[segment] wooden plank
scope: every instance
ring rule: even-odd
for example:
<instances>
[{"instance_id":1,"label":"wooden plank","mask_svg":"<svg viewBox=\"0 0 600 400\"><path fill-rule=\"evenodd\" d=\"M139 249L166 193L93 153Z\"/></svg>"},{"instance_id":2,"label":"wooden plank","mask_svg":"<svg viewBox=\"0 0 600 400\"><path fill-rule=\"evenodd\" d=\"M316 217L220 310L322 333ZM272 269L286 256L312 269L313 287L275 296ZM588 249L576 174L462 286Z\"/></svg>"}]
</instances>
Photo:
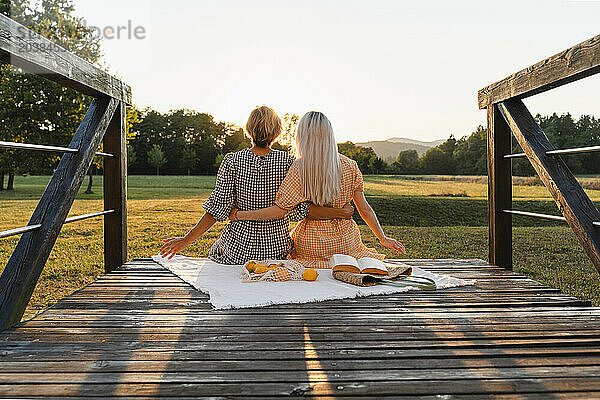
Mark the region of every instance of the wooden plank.
<instances>
[{"instance_id":1,"label":"wooden plank","mask_svg":"<svg viewBox=\"0 0 600 400\"><path fill-rule=\"evenodd\" d=\"M31 372L33 362L36 374L42 373L121 372L160 372L165 371L172 372L247 371L272 371L293 370L297 371L320 370L331 372L350 370L367 370L372 371L384 369L406 370L410 369L425 370L448 369L459 369L467 366L474 373L480 368L490 367L505 368L554 366L552 367L600 366L600 356L583 357L579 356L560 355L556 357L541 356L537 357L498 357L490 356L485 358L467 357L461 358L461 362L447 357L407 359L397 362L393 359L368 359L356 358L351 360L343 359L321 363L314 359L266 360L181 360L171 363L167 360L80 360L76 361L66 360L62 361L48 360L16 361L5 361L0 364L1 373L26 372Z\"/></svg>"},{"instance_id":2,"label":"wooden plank","mask_svg":"<svg viewBox=\"0 0 600 400\"><path fill-rule=\"evenodd\" d=\"M550 393L552 399L582 400L588 400L591 398L600 398L600 392L591 391L581 392L568 391L563 393L554 392L540 393L527 393L526 399L531 400L547 400ZM308 396L309 391L304 389L304 385L293 389L293 393L287 393L277 396L264 395L256 396L249 395L242 397L246 400L261 400L293 396ZM370 400L375 397L372 395L357 395L345 396L341 394L336 394L335 396L321 395L313 397L322 400L351 399L363 399ZM167 394L158 396L137 396L133 397L127 396L112 396L112 398L142 400L169 399L174 397ZM524 396L521 394L495 394L486 396L495 400L523 400ZM461 394L459 395L454 395L452 399L469 400L478 400L482 398L482 394ZM390 395L391 396L385 395L378 395L377 398L403 400L414 400L416 396ZM68 396L68 400L87 400L106 399L106 397L88 396L75 396ZM417 399L424 400L438 400L442 397L448 397L439 395L419 395ZM179 400L197 400L199 395L191 396L183 396L179 395L175 398ZM211 396L210 399L215 400L229 400L233 396ZM9 397L10 400L14 400L16 397ZM158 392L164 392L158 388Z\"/></svg>"},{"instance_id":3,"label":"wooden plank","mask_svg":"<svg viewBox=\"0 0 600 400\"><path fill-rule=\"evenodd\" d=\"M534 298L530 297L491 297L483 299L475 299L468 297L455 296L457 297L435 297L412 300L408 298L380 299L373 299L372 304L348 301L341 301L314 305L315 309L327 308L344 309L378 308L417 307L451 306L456 308L473 307L506 307L528 306L585 305L590 305L587 302L567 297ZM83 304L90 304L86 309L109 308L126 306L131 307L164 308L173 308L188 307L194 309L201 309L212 308L207 298L195 298L187 297L175 298L159 297L153 298L149 296L132 298L128 297L107 297L99 295L96 300L92 297L84 298L79 296L70 298L56 305L53 309L64 309L71 308L67 304L75 304L74 308L84 308ZM299 309L303 307L291 305L270 306L270 309L290 309L295 308ZM104 306L99 307L100 303Z\"/></svg>"},{"instance_id":4,"label":"wooden plank","mask_svg":"<svg viewBox=\"0 0 600 400\"><path fill-rule=\"evenodd\" d=\"M592 356L596 357L600 356L600 349L583 346L543 347L452 348L394 349L376 349L366 352L362 349L332 349L322 350L307 355L303 349L283 351L270 349L257 351L189 350L162 348L150 350L142 349L133 351L107 347L98 349L73 349L65 344L59 346L4 348L0 354L3 361L23 361L32 362L32 368L34 360L49 361L62 361L75 359L79 361L160 361L183 362L202 360L206 361L219 360L253 361L258 360L270 361L279 360L319 360L324 363L361 359L370 360L422 360L445 359L454 360L459 366L463 359L478 359L528 357L559 357L570 356L582 359Z\"/></svg>"},{"instance_id":5,"label":"wooden plank","mask_svg":"<svg viewBox=\"0 0 600 400\"><path fill-rule=\"evenodd\" d=\"M218 334L222 335L239 334L262 334L266 335L285 334L304 332L304 325L297 324L296 326L264 325L256 324L252 326L242 325L188 325L184 322L177 324L164 324L152 323L137 325L122 325L118 326L108 321L100 321L95 324L75 324L67 322L63 324L59 322L51 323L43 323L33 320L21 325L18 329L18 333L29 334L64 334L83 335L100 333L105 334L158 334L175 332L179 334ZM312 325L308 328L311 333L369 333L373 334L427 332L459 332L463 333L474 332L512 332L536 332L600 330L600 323L574 320L556 322L552 321L516 324L518 323L463 323L431 324L393 325L379 325L375 326L334 324ZM7 330L6 335L11 333Z\"/></svg>"},{"instance_id":6,"label":"wooden plank","mask_svg":"<svg viewBox=\"0 0 600 400\"><path fill-rule=\"evenodd\" d=\"M114 332L96 329L92 332L84 332L80 329L71 329L69 333L47 329L42 332L38 331L21 331L0 335L0 341L31 341L69 343L82 343L108 341L112 343L123 342L176 342L180 343L201 341L207 343L300 342L304 343L304 336L302 328L290 333L279 332L223 333L175 332L164 329L160 332L135 331L131 332ZM408 334L404 332L388 332L384 335L372 332L352 332L352 339L356 342L368 342L376 340L413 342L418 341L430 341L437 342L447 340L526 340L563 338L570 340L574 338L581 339L595 339L600 340L600 328L582 330L574 328L570 330L549 330L541 332L537 330L527 331L501 331L491 330L469 331L435 331L429 330L413 331ZM345 342L348 338L348 332L316 332L310 329L312 343L326 343Z\"/></svg>"},{"instance_id":7,"label":"wooden plank","mask_svg":"<svg viewBox=\"0 0 600 400\"><path fill-rule=\"evenodd\" d=\"M340 312L346 312L354 310L367 310L372 311L376 308L378 312L392 312L397 311L399 307L411 309L422 309L446 307L450 309L473 308L545 307L570 306L590 306L589 302L575 299L553 300L549 301L545 300L538 301L529 299L512 301L508 300L484 301L461 301L457 299L449 299L445 300L435 299L431 301L414 301L378 302L375 298L372 303L363 304L337 302L333 303L317 304L311 306L311 312L324 310L335 309ZM213 306L205 299L196 300L190 299L185 299L178 301L168 299L161 301L154 299L117 299L110 301L100 299L87 301L80 299L64 300L53 306L53 310L127 310L135 308L148 310L152 309L179 310L183 311L188 310L195 311L212 310ZM270 306L267 310L293 310L299 312L304 311L306 306L290 304Z\"/></svg>"},{"instance_id":8,"label":"wooden plank","mask_svg":"<svg viewBox=\"0 0 600 400\"><path fill-rule=\"evenodd\" d=\"M560 294L560 290L543 286L519 287L515 285L479 285L477 284L470 287L448 289L444 291L455 295L469 293L486 293L490 295L499 294L529 294L533 295L540 294ZM191 295L191 293L198 292L193 296L197 297L203 294L190 286L183 285L176 287L159 287L155 288L139 286L135 287L117 287L110 290L117 295L121 295L124 293L128 293L132 295L156 294L157 296L174 295ZM90 295L106 293L106 291L101 287L92 286L87 289L85 293ZM426 296L423 292L421 295Z\"/></svg>"},{"instance_id":9,"label":"wooden plank","mask_svg":"<svg viewBox=\"0 0 600 400\"><path fill-rule=\"evenodd\" d=\"M38 34L26 28L3 14L0 14L0 57L13 65L86 94L98 98L108 96L119 100L132 105L131 88L116 78Z\"/></svg>"},{"instance_id":10,"label":"wooden plank","mask_svg":"<svg viewBox=\"0 0 600 400\"><path fill-rule=\"evenodd\" d=\"M267 330L281 328L282 333L286 329L297 329L306 326L313 329L322 327L334 331L346 328L352 330L361 327L375 327L384 331L392 327L396 329L435 329L442 330L443 326L464 331L490 325L499 330L518 324L523 327L557 325L567 324L572 327L598 327L600 318L585 316L554 316L521 318L517 317L501 318L474 317L466 318L432 318L424 320L417 317L399 320L393 319L381 320L368 320L360 324L350 324L343 318L334 319L329 318L316 324L313 320L267 320L260 318L254 318L250 320L196 320L168 318L141 320L119 320L117 324L110 319L84 319L58 318L42 319L38 317L23 323L19 329L30 327L49 327L80 328L91 327L104 329L116 326L127 327L133 329L144 329L150 325L159 329L166 328L197 329L201 327L209 331L224 332L233 329L249 329L253 331L259 328Z\"/></svg>"},{"instance_id":11,"label":"wooden plank","mask_svg":"<svg viewBox=\"0 0 600 400\"><path fill-rule=\"evenodd\" d=\"M271 350L284 352L305 350L305 341L271 341L249 342L223 342L153 341L141 342L137 341L85 342L50 341L26 340L22 341L10 340L3 344L4 349L8 350L13 349L18 350L58 352L104 351L108 352L117 351L219 351L224 352L267 351ZM314 342L313 346L318 351L338 351L356 350L363 351L386 350L445 349L519 348L570 347L600 347L600 338L594 337L564 337L489 339L481 336L480 338L460 338L429 340L423 339L390 341L380 338L376 341L334 341Z\"/></svg>"},{"instance_id":12,"label":"wooden plank","mask_svg":"<svg viewBox=\"0 0 600 400\"><path fill-rule=\"evenodd\" d=\"M41 228L33 232L26 233L21 237L0 277L0 331L8 327L18 324L25 310L39 277L82 182L102 139L118 103L115 99L94 100L73 137L69 147L79 149L79 153L70 153L64 154L30 220L28 225L41 224Z\"/></svg>"},{"instance_id":13,"label":"wooden plank","mask_svg":"<svg viewBox=\"0 0 600 400\"><path fill-rule=\"evenodd\" d=\"M550 392L552 399L585 400L592 398L600 398L600 392L589 391L583 392L576 392L571 391L563 393ZM274 396L265 395L257 396L244 396L244 400L262 400L281 397L296 396L308 396L309 391L304 391L303 386L294 389L293 393L285 393L284 395ZM317 399L324 400L335 400L340 398L363 399L373 400L373 395L365 396L359 395L345 396L341 394L336 394L335 396L319 395ZM524 396L521 394L493 394L488 397L497 400L523 400ZM168 399L173 397L168 395L161 396L137 396L133 397L127 396L112 396L118 398L141 400ZM548 393L527 393L526 399L531 400L548 400ZM406 396L396 394L391 396L383 395L377 396L377 398L387 399L408 400L413 400L416 398L410 395ZM482 394L460 394L462 395L452 397L455 399L465 400L482 399ZM85 396L68 396L69 400L79 400L104 399L107 397ZM418 395L419 400L439 400L441 395ZM199 395L191 396L184 396L178 395L177 400L197 400ZM211 396L211 400L228 400L232 398L231 396ZM13 396L8 399L14 400ZM162 393L162 389L157 391Z\"/></svg>"},{"instance_id":14,"label":"wooden plank","mask_svg":"<svg viewBox=\"0 0 600 400\"><path fill-rule=\"evenodd\" d=\"M67 309L51 308L44 312L43 316L48 317L55 316L90 317L99 316L107 318L113 317L124 318L140 316L162 318L168 318L180 316L184 318L206 317L215 319L241 317L251 315L256 317L273 318L297 318L304 319L311 316L318 316L336 318L367 319L404 318L417 316L423 318L435 317L444 314L451 316L472 316L481 315L495 316L576 315L600 316L600 308L593 308L586 305L577 306L569 304L565 306L559 304L555 305L531 306L526 305L513 307L507 306L501 308L487 307L462 307L451 305L429 306L424 309L420 307L413 307L409 304L388 309L378 314L378 308L364 309L348 309L338 308L334 305L320 309L309 309L305 307L288 305L293 308L277 308L276 306L249 308L215 310L211 309L199 309L189 310L185 307L179 308L139 308L125 309L119 308L83 309L71 307ZM335 310L334 314L329 310Z\"/></svg>"},{"instance_id":15,"label":"wooden plank","mask_svg":"<svg viewBox=\"0 0 600 400\"><path fill-rule=\"evenodd\" d=\"M460 310L439 309L417 310L405 310L401 309L383 314L378 314L371 311L348 311L343 313L337 310L328 313L327 311L313 313L309 311L299 312L275 312L266 310L262 313L242 311L238 312L212 311L197 311L186 313L155 310L142 311L138 310L128 312L121 310L114 312L101 311L97 312L74 310L63 310L59 312L47 312L36 317L39 320L99 320L120 322L124 323L128 321L158 321L163 320L196 322L201 321L231 321L231 323L241 323L250 319L260 320L262 324L267 321L274 323L290 321L296 321L300 323L309 323L316 318L329 321L341 321L345 320L349 323L377 324L395 321L399 323L405 320L409 323L419 320L433 323L433 321L458 319L467 320L499 318L497 319L540 318L600 318L600 313L584 308L569 307L557 310L546 307L533 309L514 309L506 310L502 309Z\"/></svg>"},{"instance_id":16,"label":"wooden plank","mask_svg":"<svg viewBox=\"0 0 600 400\"><path fill-rule=\"evenodd\" d=\"M546 292L538 293L534 291L528 292L518 292L520 291L478 294L457 291L441 295L424 295L419 297L406 294L391 296L373 296L373 304L398 304L403 303L418 304L423 302L448 300L454 302L465 302L505 301L562 301L566 300L581 301L571 296L564 295L559 292ZM103 300L108 302L121 300L132 301L154 300L157 302L172 301L176 302L188 300L207 302L209 297L205 294L182 290L176 290L162 291L158 294L154 295L150 292L138 290L129 291L105 292L94 290L94 292L76 293L68 297L66 301L86 301ZM351 298L353 299L329 300L325 304L355 305L359 306L366 305L361 299Z\"/></svg>"},{"instance_id":17,"label":"wooden plank","mask_svg":"<svg viewBox=\"0 0 600 400\"><path fill-rule=\"evenodd\" d=\"M49 374L32 372L23 373L17 372L0 374L0 384L71 384L75 383L88 385L99 384L108 384L117 382L121 384L194 382L198 384L207 383L218 383L275 382L279 381L290 382L305 381L309 371L318 371L322 373L310 381L338 383L349 381L371 383L380 381L401 382L409 386L418 380L427 380L433 377L438 381L453 380L462 380L556 378L586 378L600 376L600 365L581 365L576 368L560 366L526 366L502 368L498 367L481 367L472 370L468 367L444 369L439 368L432 371L419 369L394 369L394 363L389 363L387 370L348 370L324 371L320 368L311 370L303 369L298 370L286 369L284 375L279 371L266 370L224 371L188 371L132 372L125 371L111 372Z\"/></svg>"},{"instance_id":18,"label":"wooden plank","mask_svg":"<svg viewBox=\"0 0 600 400\"><path fill-rule=\"evenodd\" d=\"M497 106L492 105L487 108L488 124L487 158L488 174L488 198L489 220L489 260L490 264L512 270L512 216L503 212L503 210L512 208L512 172L510 159L505 159L504 155L511 152L512 142L512 135Z\"/></svg>"},{"instance_id":19,"label":"wooden plank","mask_svg":"<svg viewBox=\"0 0 600 400\"><path fill-rule=\"evenodd\" d=\"M547 378L496 379L454 379L446 380L382 381L370 382L366 384L359 381L340 381L333 385L328 382L300 383L296 381L273 382L264 380L233 383L196 383L192 380L174 383L163 383L159 382L126 384L117 382L106 384L39 384L35 385L21 384L0 384L0 396L35 396L42 393L46 396L58 397L83 396L130 396L132 392L137 396L194 396L211 397L218 396L241 397L252 396L277 397L306 395L313 396L329 395L338 397L345 396L370 396L370 398L385 396L411 395L416 396L437 394L446 396L463 394L488 395L499 393L526 393L539 393L570 392L600 392L600 377L588 377L584 379L577 377L553 377Z\"/></svg>"},{"instance_id":20,"label":"wooden plank","mask_svg":"<svg viewBox=\"0 0 600 400\"><path fill-rule=\"evenodd\" d=\"M409 319L362 320L360 324L346 322L343 318L324 321L316 326L315 322L310 320L293 320L289 321L258 318L246 324L240 319L230 321L210 319L204 325L200 319L192 320L181 319L172 321L168 319L130 320L92 319L35 319L34 321L43 327L47 326L84 327L93 327L100 330L113 326L131 327L133 329L143 330L148 326L154 326L166 329L190 330L201 326L217 332L226 332L232 329L255 329L259 328L267 330L281 327L283 332L287 329L301 329L305 326L310 329L318 327L324 327L335 331L341 327L372 326L379 327L384 331L390 327L398 327L398 329L419 328L440 329L440 325L465 331L471 330L464 325L471 326L492 325L498 329L525 321L528 326L542 326L550 324L570 324L574 327L586 326L595 328L599 321L588 322L587 316L575 316L571 318L567 316L558 317L557 316L521 318L517 317L501 318L441 318L421 319L417 317Z\"/></svg>"},{"instance_id":21,"label":"wooden plank","mask_svg":"<svg viewBox=\"0 0 600 400\"><path fill-rule=\"evenodd\" d=\"M480 90L478 94L479 109L485 108L490 105L514 98L521 99L573 82L600 72L600 34L550 57Z\"/></svg>"},{"instance_id":22,"label":"wooden plank","mask_svg":"<svg viewBox=\"0 0 600 400\"><path fill-rule=\"evenodd\" d=\"M104 206L107 210L111 209L116 211L104 217L104 248L105 272L108 273L122 266L127 260L127 188L126 131L126 111L124 102L120 102L113 116L104 138L104 150L115 156L104 160Z\"/></svg>"},{"instance_id":23,"label":"wooden plank","mask_svg":"<svg viewBox=\"0 0 600 400\"><path fill-rule=\"evenodd\" d=\"M593 226L593 221L600 221L600 213L562 159L558 156L546 156L546 151L554 149L547 137L527 109L521 100L510 100L499 104L499 108L514 135L544 184L551 194L563 215L571 227L582 246L596 268L600 271L600 230Z\"/></svg>"}]
</instances>

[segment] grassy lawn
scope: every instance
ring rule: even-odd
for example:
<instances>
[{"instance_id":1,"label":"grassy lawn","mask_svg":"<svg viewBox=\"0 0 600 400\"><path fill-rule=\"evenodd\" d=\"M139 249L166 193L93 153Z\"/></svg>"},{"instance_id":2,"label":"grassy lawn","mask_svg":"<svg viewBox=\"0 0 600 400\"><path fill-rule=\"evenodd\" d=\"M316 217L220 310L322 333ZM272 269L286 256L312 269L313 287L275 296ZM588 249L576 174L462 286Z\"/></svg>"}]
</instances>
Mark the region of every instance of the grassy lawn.
<instances>
[{"instance_id":1,"label":"grassy lawn","mask_svg":"<svg viewBox=\"0 0 600 400\"><path fill-rule=\"evenodd\" d=\"M487 258L487 210L486 199L487 187L483 181L451 181L419 180L385 176L367 176L366 181L366 192L387 231L405 243L409 258ZM184 234L202 215L201 206L214 184L215 177L171 177L131 176L128 183L129 258L150 256L156 253L163 238ZM598 275L567 226L523 218L515 218L514 241L515 271L579 297L590 300L596 305L600 305L600 288ZM103 263L102 220L96 219L65 225L46 265L26 314L29 317L93 280L102 273ZM0 192L0 231L25 225L48 181L49 177L17 177L15 192ZM556 207L547 194L545 188L537 186L514 186L515 208L536 211L556 213ZM82 214L102 209L102 179L95 176L93 194L80 193L70 215ZM201 241L193 245L185 254L194 256L204 256L225 225L220 224ZM0 239L0 270L6 263L18 238ZM366 243L384 251L364 224L357 218ZM600 202L600 190L588 190L593 200Z\"/></svg>"}]
</instances>

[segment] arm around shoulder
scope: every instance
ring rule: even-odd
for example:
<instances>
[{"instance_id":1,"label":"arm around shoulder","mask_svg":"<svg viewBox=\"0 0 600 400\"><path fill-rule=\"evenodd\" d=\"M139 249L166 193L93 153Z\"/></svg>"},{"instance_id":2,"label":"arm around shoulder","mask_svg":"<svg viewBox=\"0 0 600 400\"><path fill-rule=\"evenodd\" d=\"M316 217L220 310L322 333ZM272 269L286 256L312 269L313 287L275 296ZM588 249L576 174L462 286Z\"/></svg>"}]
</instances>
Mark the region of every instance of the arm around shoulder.
<instances>
[{"instance_id":1,"label":"arm around shoulder","mask_svg":"<svg viewBox=\"0 0 600 400\"><path fill-rule=\"evenodd\" d=\"M236 210L236 212L232 212L233 216L232 220L271 220L280 219L284 217L288 211L279 207L276 205L270 207L257 210L249 211L242 211Z\"/></svg>"}]
</instances>

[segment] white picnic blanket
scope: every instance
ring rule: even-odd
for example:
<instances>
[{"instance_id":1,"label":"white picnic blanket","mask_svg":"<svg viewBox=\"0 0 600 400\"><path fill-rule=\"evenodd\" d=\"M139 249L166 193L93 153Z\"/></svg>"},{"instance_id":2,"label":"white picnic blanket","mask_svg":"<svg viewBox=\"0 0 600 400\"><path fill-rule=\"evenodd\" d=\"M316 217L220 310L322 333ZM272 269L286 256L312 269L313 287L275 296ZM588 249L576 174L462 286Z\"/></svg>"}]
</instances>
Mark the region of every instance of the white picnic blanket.
<instances>
[{"instance_id":1,"label":"white picnic blanket","mask_svg":"<svg viewBox=\"0 0 600 400\"><path fill-rule=\"evenodd\" d=\"M412 287L398 287L382 285L367 287L358 287L335 280L329 269L318 269L319 275L315 282L299 281L273 282L262 281L249 283L242 282L240 278L242 266L218 264L206 258L193 258L176 255L170 260L157 255L153 260L172 272L183 280L202 292L209 294L211 304L217 309L249 308L279 304L303 303L397 293L421 289ZM435 280L438 290L442 289L473 284L474 281L461 280L447 275L435 274L413 266L413 275L422 276Z\"/></svg>"}]
</instances>

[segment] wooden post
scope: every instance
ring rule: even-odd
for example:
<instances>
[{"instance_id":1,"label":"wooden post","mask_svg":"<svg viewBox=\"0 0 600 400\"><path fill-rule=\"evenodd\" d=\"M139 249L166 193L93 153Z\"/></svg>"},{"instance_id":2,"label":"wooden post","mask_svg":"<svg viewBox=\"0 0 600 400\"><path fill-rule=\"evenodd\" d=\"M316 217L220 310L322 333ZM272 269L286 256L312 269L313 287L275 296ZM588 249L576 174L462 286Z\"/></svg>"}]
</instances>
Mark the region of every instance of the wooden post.
<instances>
[{"instance_id":1,"label":"wooden post","mask_svg":"<svg viewBox=\"0 0 600 400\"><path fill-rule=\"evenodd\" d=\"M557 205L595 267L600 271L600 230L594 226L594 222L600 221L600 213L560 156L546 154L547 151L555 150L545 134L521 100L517 99L512 99L498 104L498 108L506 120L509 127L538 174L540 178L554 199Z\"/></svg>"},{"instance_id":2,"label":"wooden post","mask_svg":"<svg viewBox=\"0 0 600 400\"><path fill-rule=\"evenodd\" d=\"M511 209L512 199L512 179L511 160L503 157L511 152L512 135L510 129L496 105L491 105L487 107L488 117L488 147L487 153L488 175L489 236L489 260L490 264L498 266L512 270L512 216L502 211L506 209Z\"/></svg>"},{"instance_id":3,"label":"wooden post","mask_svg":"<svg viewBox=\"0 0 600 400\"><path fill-rule=\"evenodd\" d=\"M93 101L72 139L69 147L79 150L75 153L67 153L63 155L28 224L33 225L39 224L40 228L22 235L0 277L0 331L13 326L19 323L38 281L39 277L68 214L98 148L118 106L119 102L111 98L101 98Z\"/></svg>"},{"instance_id":4,"label":"wooden post","mask_svg":"<svg viewBox=\"0 0 600 400\"><path fill-rule=\"evenodd\" d=\"M126 205L127 171L126 148L126 112L124 103L122 101L116 111L104 139L104 151L115 156L104 160L104 200L105 210L115 210L115 212L104 216L104 246L105 272L108 273L122 266L127 260L127 210Z\"/></svg>"}]
</instances>

